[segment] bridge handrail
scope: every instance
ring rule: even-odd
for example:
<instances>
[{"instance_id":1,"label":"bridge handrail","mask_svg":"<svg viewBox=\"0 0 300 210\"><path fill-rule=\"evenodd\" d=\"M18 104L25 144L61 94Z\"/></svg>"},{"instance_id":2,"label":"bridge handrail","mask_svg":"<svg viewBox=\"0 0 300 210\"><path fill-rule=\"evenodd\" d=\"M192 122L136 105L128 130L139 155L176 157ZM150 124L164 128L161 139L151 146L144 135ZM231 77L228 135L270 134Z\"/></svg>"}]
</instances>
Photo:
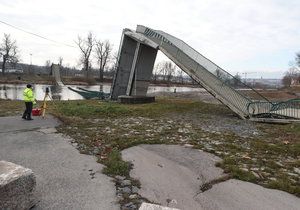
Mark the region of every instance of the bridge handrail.
<instances>
[{"instance_id":1,"label":"bridge handrail","mask_svg":"<svg viewBox=\"0 0 300 210\"><path fill-rule=\"evenodd\" d=\"M148 36L154 37L160 39L164 42L168 44L170 44L177 48L177 49L185 53L187 56L196 61L199 63L199 57L192 56L195 55L195 54L208 62L207 64L209 64L215 67L215 72L214 72L210 70L206 67L207 70L220 79L223 83L232 88L233 87L230 83L229 85L228 82L233 81L233 83L237 84L238 83L244 88L249 89L257 95L260 99L261 100L266 101L270 103L268 99L251 87L235 77L228 72L223 69L201 54L187 44L185 42L166 33L161 31L156 32L156 31L147 27L144 28L146 28L144 34ZM166 35L181 42L182 45L181 48L179 47L167 38L166 39ZM237 91L241 96L250 100L252 99L250 98L243 94L239 91ZM184 51L183 50L183 48L185 48L188 50ZM188 52L187 51L191 51L190 53Z\"/></svg>"}]
</instances>

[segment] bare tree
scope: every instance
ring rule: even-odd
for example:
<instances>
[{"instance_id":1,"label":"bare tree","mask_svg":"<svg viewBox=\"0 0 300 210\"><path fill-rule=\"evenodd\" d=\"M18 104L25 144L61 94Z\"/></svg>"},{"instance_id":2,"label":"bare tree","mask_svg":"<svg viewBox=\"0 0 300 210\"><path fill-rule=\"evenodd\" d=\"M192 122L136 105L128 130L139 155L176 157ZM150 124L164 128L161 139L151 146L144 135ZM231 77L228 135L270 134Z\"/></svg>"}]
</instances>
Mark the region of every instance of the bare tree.
<instances>
[{"instance_id":1,"label":"bare tree","mask_svg":"<svg viewBox=\"0 0 300 210\"><path fill-rule=\"evenodd\" d=\"M164 82L170 83L172 79L175 74L177 66L171 62L169 61L163 61L159 63L158 63L155 68L155 71L159 72L159 73L162 77Z\"/></svg>"},{"instance_id":2,"label":"bare tree","mask_svg":"<svg viewBox=\"0 0 300 210\"><path fill-rule=\"evenodd\" d=\"M107 40L103 42L99 40L97 42L96 40L95 51L95 56L97 60L97 62L99 66L99 76L100 82L103 82L103 77L105 68L110 60L111 59L112 47L112 46L108 40Z\"/></svg>"},{"instance_id":3,"label":"bare tree","mask_svg":"<svg viewBox=\"0 0 300 210\"><path fill-rule=\"evenodd\" d=\"M92 33L90 31L86 39L82 38L83 37L78 36L78 38L77 42L75 42L79 48L81 53L80 63L83 65L83 68L85 72L87 78L89 78L89 71L91 67L91 61L90 57L94 44L94 38Z\"/></svg>"},{"instance_id":4,"label":"bare tree","mask_svg":"<svg viewBox=\"0 0 300 210\"><path fill-rule=\"evenodd\" d=\"M159 74L160 70L160 63L156 64L153 70L152 77L153 82L156 82L158 79Z\"/></svg>"},{"instance_id":5,"label":"bare tree","mask_svg":"<svg viewBox=\"0 0 300 210\"><path fill-rule=\"evenodd\" d=\"M290 87L292 83L293 80L298 80L300 75L300 71L297 67L293 66L285 73L285 75L282 80L283 85L287 87Z\"/></svg>"},{"instance_id":6,"label":"bare tree","mask_svg":"<svg viewBox=\"0 0 300 210\"><path fill-rule=\"evenodd\" d=\"M178 68L177 74L178 73L179 82L182 84L184 83L184 76L183 78L184 72L180 69Z\"/></svg>"},{"instance_id":7,"label":"bare tree","mask_svg":"<svg viewBox=\"0 0 300 210\"><path fill-rule=\"evenodd\" d=\"M282 84L286 87L290 87L291 86L292 78L286 75L282 78Z\"/></svg>"},{"instance_id":8,"label":"bare tree","mask_svg":"<svg viewBox=\"0 0 300 210\"><path fill-rule=\"evenodd\" d=\"M169 61L168 62L164 62L162 66L162 72L164 73L167 83L170 83L173 76L174 76L176 68L176 65Z\"/></svg>"},{"instance_id":9,"label":"bare tree","mask_svg":"<svg viewBox=\"0 0 300 210\"><path fill-rule=\"evenodd\" d=\"M60 66L61 68L63 65L63 57L60 56L58 59L58 63Z\"/></svg>"},{"instance_id":10,"label":"bare tree","mask_svg":"<svg viewBox=\"0 0 300 210\"><path fill-rule=\"evenodd\" d=\"M51 74L51 61L50 60L46 60L45 65L45 66L47 73Z\"/></svg>"},{"instance_id":11,"label":"bare tree","mask_svg":"<svg viewBox=\"0 0 300 210\"><path fill-rule=\"evenodd\" d=\"M296 64L299 68L300 66L300 52L296 53L295 62L296 60Z\"/></svg>"},{"instance_id":12,"label":"bare tree","mask_svg":"<svg viewBox=\"0 0 300 210\"><path fill-rule=\"evenodd\" d=\"M12 40L9 34L4 34L3 42L1 43L0 48L0 57L2 57L2 74L4 75L5 73L6 63L10 63L14 65L19 62L18 48L16 42L16 40Z\"/></svg>"}]
</instances>

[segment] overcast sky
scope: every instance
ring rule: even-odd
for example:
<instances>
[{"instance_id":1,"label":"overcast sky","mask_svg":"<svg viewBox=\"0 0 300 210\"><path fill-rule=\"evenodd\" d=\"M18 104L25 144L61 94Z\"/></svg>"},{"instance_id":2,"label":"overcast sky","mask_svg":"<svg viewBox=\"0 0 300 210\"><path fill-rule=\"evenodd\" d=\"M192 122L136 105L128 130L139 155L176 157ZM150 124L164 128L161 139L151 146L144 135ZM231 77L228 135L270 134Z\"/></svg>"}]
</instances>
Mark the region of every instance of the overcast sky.
<instances>
[{"instance_id":1,"label":"overcast sky","mask_svg":"<svg viewBox=\"0 0 300 210\"><path fill-rule=\"evenodd\" d=\"M137 24L145 25L151 28L164 31L183 40L199 52L232 74L247 72L249 77L279 78L289 67L289 62L294 60L295 53L300 51L300 0L228 0L224 1L216 0L111 0L51 0L47 1L41 0L0 0L0 21L4 21L15 26L65 44L73 45L78 35L84 36L90 31L94 33L99 40L109 39L113 44L115 52L119 45L122 29L127 28L135 29ZM73 66L77 65L79 56L79 49L53 43L27 34L0 23L0 34L2 38L4 33L9 33L16 40L21 51L21 58L24 63L30 63L30 54L32 54L32 64L44 65L47 59L57 64L59 55L64 58L64 63ZM159 60L168 59L159 54Z\"/></svg>"}]
</instances>

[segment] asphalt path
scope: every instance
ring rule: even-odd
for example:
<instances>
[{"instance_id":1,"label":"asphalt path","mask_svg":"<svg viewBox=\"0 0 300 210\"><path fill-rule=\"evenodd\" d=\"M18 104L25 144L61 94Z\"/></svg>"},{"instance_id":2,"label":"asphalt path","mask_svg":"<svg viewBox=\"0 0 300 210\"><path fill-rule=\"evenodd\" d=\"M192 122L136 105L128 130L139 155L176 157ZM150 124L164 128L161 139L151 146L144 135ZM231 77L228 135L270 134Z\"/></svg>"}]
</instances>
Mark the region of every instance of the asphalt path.
<instances>
[{"instance_id":1,"label":"asphalt path","mask_svg":"<svg viewBox=\"0 0 300 210\"><path fill-rule=\"evenodd\" d=\"M37 183L35 194L38 200L37 205L32 209L91 209L108 210L121 209L116 201L115 190L114 184L110 178L101 173L102 165L96 162L95 157L81 154L71 144L70 139L56 132L55 127L59 125L59 121L48 115L45 120L38 117L31 121L22 120L21 117L0 117L0 160L5 160L32 169L36 177Z\"/></svg>"},{"instance_id":2,"label":"asphalt path","mask_svg":"<svg viewBox=\"0 0 300 210\"><path fill-rule=\"evenodd\" d=\"M217 180L225 175L220 168L215 167L215 163L221 159L207 152L205 152L187 147L176 145L139 145L125 150L121 153L124 159L133 163L133 168L130 173L132 177L140 180L141 184L140 194L152 202L167 206L184 210L284 210L300 210L300 199L295 196L285 192L277 190L267 189L261 186L247 182L231 179L224 182L211 182ZM214 183L211 188L203 188L207 183Z\"/></svg>"}]
</instances>

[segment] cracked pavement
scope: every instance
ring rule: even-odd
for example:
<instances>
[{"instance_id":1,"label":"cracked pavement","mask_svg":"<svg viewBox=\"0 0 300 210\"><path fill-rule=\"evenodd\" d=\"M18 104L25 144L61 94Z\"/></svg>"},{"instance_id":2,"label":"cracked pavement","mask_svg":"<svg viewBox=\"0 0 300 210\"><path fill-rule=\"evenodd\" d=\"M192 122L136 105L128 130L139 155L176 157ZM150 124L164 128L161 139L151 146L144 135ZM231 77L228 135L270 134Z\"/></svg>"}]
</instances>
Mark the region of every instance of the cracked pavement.
<instances>
[{"instance_id":1,"label":"cracked pavement","mask_svg":"<svg viewBox=\"0 0 300 210\"><path fill-rule=\"evenodd\" d=\"M121 208L116 202L115 187L111 179L101 173L102 165L96 162L94 157L81 154L70 144L71 139L56 133L55 127L60 124L55 118L48 116L44 119L37 117L32 121L25 121L17 117L0 117L0 160L4 160L18 164L33 170L37 182L35 194L39 203L32 209L107 209L112 210Z\"/></svg>"},{"instance_id":2,"label":"cracked pavement","mask_svg":"<svg viewBox=\"0 0 300 210\"><path fill-rule=\"evenodd\" d=\"M132 162L133 168L130 173L131 177L140 180L141 184L141 188L138 193L142 196L155 203L183 210L238 210L242 209L269 210L283 209L288 210L298 210L300 205L300 199L295 196L285 192L277 190L267 189L252 183L232 179L222 182L219 181L226 176L220 168L215 167L215 163L222 160L212 154L198 150L177 145L140 145L122 151L122 155L124 160ZM199 189L207 183L212 183L212 187L203 192Z\"/></svg>"}]
</instances>

